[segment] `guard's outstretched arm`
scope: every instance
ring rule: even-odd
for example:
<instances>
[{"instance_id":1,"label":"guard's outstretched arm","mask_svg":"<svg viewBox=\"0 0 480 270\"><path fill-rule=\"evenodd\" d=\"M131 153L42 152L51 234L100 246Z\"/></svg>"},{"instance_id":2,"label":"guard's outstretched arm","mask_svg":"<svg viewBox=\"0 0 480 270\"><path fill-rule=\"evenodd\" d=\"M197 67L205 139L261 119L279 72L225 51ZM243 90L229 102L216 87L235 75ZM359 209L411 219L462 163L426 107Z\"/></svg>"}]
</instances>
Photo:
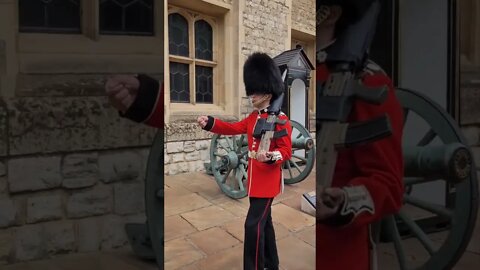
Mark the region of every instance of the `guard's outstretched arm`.
<instances>
[{"instance_id":1,"label":"guard's outstretched arm","mask_svg":"<svg viewBox=\"0 0 480 270\"><path fill-rule=\"evenodd\" d=\"M125 113L120 113L120 115L133 121L146 124L155 127L160 128L164 128L164 87L155 79L143 74L136 76L140 83L136 99L135 100Z\"/></svg>"}]
</instances>

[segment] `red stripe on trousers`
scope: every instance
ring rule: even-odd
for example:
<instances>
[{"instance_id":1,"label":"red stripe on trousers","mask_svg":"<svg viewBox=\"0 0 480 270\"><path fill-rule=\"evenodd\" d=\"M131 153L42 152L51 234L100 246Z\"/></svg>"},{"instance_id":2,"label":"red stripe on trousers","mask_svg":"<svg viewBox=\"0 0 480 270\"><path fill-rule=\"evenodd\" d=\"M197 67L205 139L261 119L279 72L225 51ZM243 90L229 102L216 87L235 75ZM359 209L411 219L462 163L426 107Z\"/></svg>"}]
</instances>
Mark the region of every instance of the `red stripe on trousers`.
<instances>
[{"instance_id":1,"label":"red stripe on trousers","mask_svg":"<svg viewBox=\"0 0 480 270\"><path fill-rule=\"evenodd\" d=\"M266 207L262 216L259 222L258 221L257 230L257 235L256 252L256 258L255 269L258 270L258 258L259 246L260 228L260 224L263 219L264 218L269 205L272 199L268 199L270 200L268 201Z\"/></svg>"}]
</instances>

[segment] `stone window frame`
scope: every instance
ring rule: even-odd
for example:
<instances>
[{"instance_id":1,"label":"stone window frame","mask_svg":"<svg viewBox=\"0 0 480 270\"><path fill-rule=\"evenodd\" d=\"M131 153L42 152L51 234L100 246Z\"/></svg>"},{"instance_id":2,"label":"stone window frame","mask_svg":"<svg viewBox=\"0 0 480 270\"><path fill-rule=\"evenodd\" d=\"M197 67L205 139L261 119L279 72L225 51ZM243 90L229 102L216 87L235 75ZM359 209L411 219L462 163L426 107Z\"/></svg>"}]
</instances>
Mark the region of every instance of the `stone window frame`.
<instances>
[{"instance_id":1,"label":"stone window frame","mask_svg":"<svg viewBox=\"0 0 480 270\"><path fill-rule=\"evenodd\" d=\"M150 73L159 73L163 68L158 65L163 62L164 49L161 45L164 40L161 14L163 10L161 3L155 0L154 13L154 36L108 35L100 34L99 19L99 0L82 0L81 5L82 12L81 19L81 34L71 34L31 33L18 31L18 4L15 5L15 21L17 25L18 70L20 73L37 74L91 73L137 73L141 72Z\"/></svg>"},{"instance_id":2,"label":"stone window frame","mask_svg":"<svg viewBox=\"0 0 480 270\"><path fill-rule=\"evenodd\" d=\"M181 104L188 106L191 105L202 105L206 106L219 104L218 97L219 99L218 90L219 79L218 77L219 73L218 70L219 66L218 59L218 47L219 47L217 35L219 28L215 18L201 13L192 11L182 8L169 6L168 17L172 14L179 14L188 22L189 44L189 57L174 55L169 53L169 63L172 62L184 64L189 64L189 84L190 100L188 103L175 102L171 102L181 107ZM196 85L195 68L196 66L213 67L213 104L199 103L196 102ZM212 45L213 55L212 60L197 59L195 49L195 22L203 20L210 24L212 31ZM169 29L168 25L165 29Z\"/></svg>"},{"instance_id":3,"label":"stone window frame","mask_svg":"<svg viewBox=\"0 0 480 270\"><path fill-rule=\"evenodd\" d=\"M232 74L234 66L231 62L233 60L231 55L227 55L226 52L234 50L234 45L233 41L227 38L226 27L232 27L231 23L232 15L231 5L218 2L212 3L201 0L189 3L187 6L183 1L168 0L168 11L165 15L165 54L169 61L165 61L165 85L167 90L170 85L170 79L168 75L170 72L169 66L170 60L168 36L168 15L182 10L182 17L187 13L197 14L196 20L205 20L211 24L214 38L213 51L213 59L216 63L216 68L214 68L213 89L213 104L197 103L172 103L170 99L170 91L165 91L166 116L167 122L176 121L190 121L194 115L205 114L230 117L234 114L235 104L228 101L233 99L234 95L233 91L227 91L227 87L232 84ZM191 26L189 29L190 33L189 39L190 45L190 50L192 50L193 35L191 34L194 29L192 21L188 21L189 17L185 17ZM195 86L191 82L195 79L192 72L190 73L190 88Z\"/></svg>"}]
</instances>

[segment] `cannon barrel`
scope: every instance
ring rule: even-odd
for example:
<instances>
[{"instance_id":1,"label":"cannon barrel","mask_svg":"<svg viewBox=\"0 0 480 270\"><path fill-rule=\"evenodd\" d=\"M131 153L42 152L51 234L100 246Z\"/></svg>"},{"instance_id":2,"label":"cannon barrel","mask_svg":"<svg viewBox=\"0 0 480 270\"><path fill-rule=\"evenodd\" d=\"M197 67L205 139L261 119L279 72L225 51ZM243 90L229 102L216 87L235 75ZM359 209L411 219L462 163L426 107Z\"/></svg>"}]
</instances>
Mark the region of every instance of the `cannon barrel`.
<instances>
[{"instance_id":1,"label":"cannon barrel","mask_svg":"<svg viewBox=\"0 0 480 270\"><path fill-rule=\"evenodd\" d=\"M450 143L452 144L429 146L420 146L406 147L403 149L404 155L404 169L405 177L417 177L440 178L457 183L467 178L470 174L472 167L472 156L466 146L460 143Z\"/></svg>"},{"instance_id":2,"label":"cannon barrel","mask_svg":"<svg viewBox=\"0 0 480 270\"><path fill-rule=\"evenodd\" d=\"M292 147L295 148L309 150L313 148L314 146L314 140L311 138L300 138L298 139L292 139Z\"/></svg>"}]
</instances>

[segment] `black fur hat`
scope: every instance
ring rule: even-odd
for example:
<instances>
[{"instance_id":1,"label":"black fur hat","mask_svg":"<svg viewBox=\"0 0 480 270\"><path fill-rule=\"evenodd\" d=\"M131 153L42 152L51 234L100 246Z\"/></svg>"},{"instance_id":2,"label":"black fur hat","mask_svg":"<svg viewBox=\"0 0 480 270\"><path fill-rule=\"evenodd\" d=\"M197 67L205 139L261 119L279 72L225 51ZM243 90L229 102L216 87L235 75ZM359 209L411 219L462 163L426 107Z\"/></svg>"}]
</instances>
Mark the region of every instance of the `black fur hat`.
<instances>
[{"instance_id":1,"label":"black fur hat","mask_svg":"<svg viewBox=\"0 0 480 270\"><path fill-rule=\"evenodd\" d=\"M243 77L247 96L254 94L272 94L273 98L275 98L284 92L284 86L280 70L271 57L264 53L256 52L249 56L244 65Z\"/></svg>"}]
</instances>

